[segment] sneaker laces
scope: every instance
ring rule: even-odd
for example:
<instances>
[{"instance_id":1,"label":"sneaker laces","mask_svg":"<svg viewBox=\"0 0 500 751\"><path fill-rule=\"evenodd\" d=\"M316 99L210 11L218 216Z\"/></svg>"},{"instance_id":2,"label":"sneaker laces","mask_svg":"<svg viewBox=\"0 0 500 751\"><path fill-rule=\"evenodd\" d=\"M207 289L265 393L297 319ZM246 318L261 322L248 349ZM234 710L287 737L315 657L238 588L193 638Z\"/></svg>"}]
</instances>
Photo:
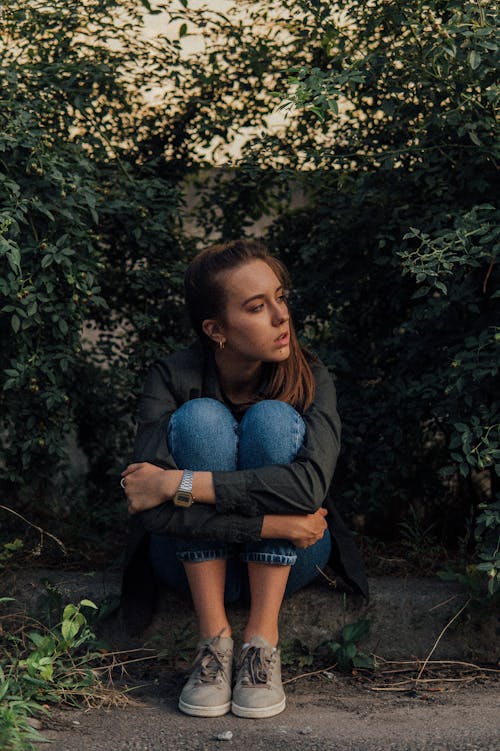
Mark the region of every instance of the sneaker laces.
<instances>
[{"instance_id":1,"label":"sneaker laces","mask_svg":"<svg viewBox=\"0 0 500 751\"><path fill-rule=\"evenodd\" d=\"M203 682L211 683L215 683L221 673L224 674L225 668L222 657L224 653L218 652L211 643L207 643L202 647L195 660L193 666L194 670L199 669L198 679Z\"/></svg>"},{"instance_id":2,"label":"sneaker laces","mask_svg":"<svg viewBox=\"0 0 500 751\"><path fill-rule=\"evenodd\" d=\"M256 686L265 686L270 680L274 661L272 657L274 650L267 649L264 647L250 646L245 649L242 655L240 663L240 669L244 674L241 681L243 684Z\"/></svg>"}]
</instances>

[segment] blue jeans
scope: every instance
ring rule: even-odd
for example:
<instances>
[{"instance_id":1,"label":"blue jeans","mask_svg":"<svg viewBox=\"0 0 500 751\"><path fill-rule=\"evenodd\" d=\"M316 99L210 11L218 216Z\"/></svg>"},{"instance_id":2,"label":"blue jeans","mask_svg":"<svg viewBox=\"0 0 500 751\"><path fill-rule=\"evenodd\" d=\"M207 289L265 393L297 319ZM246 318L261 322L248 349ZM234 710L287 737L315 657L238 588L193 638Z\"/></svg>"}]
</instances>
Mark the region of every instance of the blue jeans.
<instances>
[{"instance_id":1,"label":"blue jeans","mask_svg":"<svg viewBox=\"0 0 500 751\"><path fill-rule=\"evenodd\" d=\"M185 403L171 416L167 438L170 451L178 466L198 471L231 471L292 462L300 448L305 434L305 424L294 408L284 402L267 400L251 405L239 424L226 406L214 399L198 398ZM289 595L313 580L328 561L331 549L331 540L328 529L321 540L306 549L298 549L287 539L267 539L244 544L233 544L218 540L168 538L162 535L151 535L150 558L159 576L170 588L182 593L189 593L189 588L182 561L203 561L223 558L227 560L225 602L250 599L246 563L253 562L291 566L285 594Z\"/></svg>"}]
</instances>

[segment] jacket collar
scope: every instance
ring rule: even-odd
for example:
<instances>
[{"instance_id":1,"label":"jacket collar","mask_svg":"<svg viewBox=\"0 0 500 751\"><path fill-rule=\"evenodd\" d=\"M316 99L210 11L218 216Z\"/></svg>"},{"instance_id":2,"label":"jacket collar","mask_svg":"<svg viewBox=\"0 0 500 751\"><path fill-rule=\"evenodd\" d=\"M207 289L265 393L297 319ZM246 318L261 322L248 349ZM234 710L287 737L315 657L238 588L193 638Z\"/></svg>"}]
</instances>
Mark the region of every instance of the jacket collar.
<instances>
[{"instance_id":1,"label":"jacket collar","mask_svg":"<svg viewBox=\"0 0 500 751\"><path fill-rule=\"evenodd\" d=\"M206 345L199 343L198 345L200 348L203 359L203 375L202 392L201 396L215 399L219 401L223 400L222 393L217 374L215 359L212 349Z\"/></svg>"}]
</instances>

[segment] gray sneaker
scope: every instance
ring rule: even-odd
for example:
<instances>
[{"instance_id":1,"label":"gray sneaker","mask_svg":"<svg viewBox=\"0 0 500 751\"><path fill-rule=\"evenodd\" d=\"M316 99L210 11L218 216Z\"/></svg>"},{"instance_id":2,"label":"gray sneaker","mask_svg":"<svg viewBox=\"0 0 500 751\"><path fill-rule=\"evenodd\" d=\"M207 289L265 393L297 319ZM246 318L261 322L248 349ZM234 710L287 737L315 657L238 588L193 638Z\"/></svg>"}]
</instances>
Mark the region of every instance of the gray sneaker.
<instances>
[{"instance_id":1,"label":"gray sneaker","mask_svg":"<svg viewBox=\"0 0 500 751\"><path fill-rule=\"evenodd\" d=\"M233 638L219 636L200 641L198 645L198 652L194 662L191 674L181 693L178 704L180 710L189 715L207 717L217 717L225 714L230 710L231 700L231 682L233 651Z\"/></svg>"},{"instance_id":2,"label":"gray sneaker","mask_svg":"<svg viewBox=\"0 0 500 751\"><path fill-rule=\"evenodd\" d=\"M254 636L242 650L238 664L238 670L231 707L232 712L239 717L250 718L267 718L278 714L284 710L286 701L281 679L281 667L280 650L273 647L260 636Z\"/></svg>"}]
</instances>

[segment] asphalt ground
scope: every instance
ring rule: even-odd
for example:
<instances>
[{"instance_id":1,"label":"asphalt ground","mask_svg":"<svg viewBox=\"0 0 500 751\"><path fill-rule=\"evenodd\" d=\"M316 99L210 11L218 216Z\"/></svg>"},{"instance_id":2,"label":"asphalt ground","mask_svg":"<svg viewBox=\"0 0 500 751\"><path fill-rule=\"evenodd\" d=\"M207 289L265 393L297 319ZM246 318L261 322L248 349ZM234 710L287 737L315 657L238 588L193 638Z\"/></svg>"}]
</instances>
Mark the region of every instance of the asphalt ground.
<instances>
[{"instance_id":1,"label":"asphalt ground","mask_svg":"<svg viewBox=\"0 0 500 751\"><path fill-rule=\"evenodd\" d=\"M268 751L275 748L291 751L439 751L497 751L500 747L500 683L493 681L449 685L433 684L433 691L375 691L372 686L353 686L351 680L337 677L332 681L317 676L287 689L287 707L281 715L265 720L245 720L229 714L219 718L192 718L180 713L170 690L162 697L162 685L158 685L156 695L147 694L137 698L138 704L119 709L58 711L52 714L47 728L42 731L51 751L213 751L217 749L245 749L249 751Z\"/></svg>"}]
</instances>

